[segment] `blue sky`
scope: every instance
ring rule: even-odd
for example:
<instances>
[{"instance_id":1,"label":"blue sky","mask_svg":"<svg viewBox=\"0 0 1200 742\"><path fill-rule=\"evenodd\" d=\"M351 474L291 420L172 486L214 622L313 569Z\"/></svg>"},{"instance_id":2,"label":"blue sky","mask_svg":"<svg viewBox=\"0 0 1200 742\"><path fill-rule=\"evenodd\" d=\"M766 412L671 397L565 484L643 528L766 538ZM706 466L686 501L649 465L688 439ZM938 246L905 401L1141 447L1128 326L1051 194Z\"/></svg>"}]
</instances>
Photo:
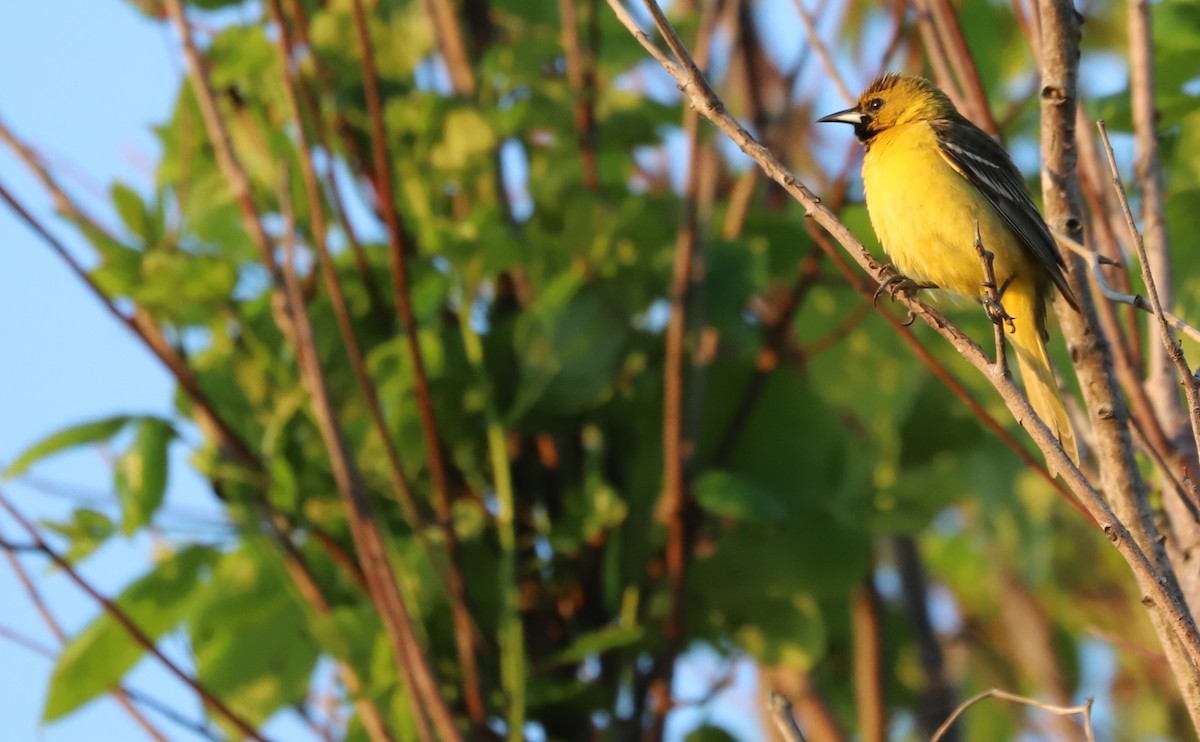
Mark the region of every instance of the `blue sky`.
<instances>
[{"instance_id":1,"label":"blue sky","mask_svg":"<svg viewBox=\"0 0 1200 742\"><path fill-rule=\"evenodd\" d=\"M58 0L0 5L0 117L50 161L73 193L110 224L113 218L103 199L108 184L116 177L145 192L152 182L157 147L147 127L167 115L181 69L169 34L119 0ZM0 463L6 462L40 437L75 423L118 413L170 413L173 385L155 361L123 327L110 318L50 251L5 208L0 208L0 343L4 360L0 371ZM43 728L39 720L52 664L8 640L0 640L0 708L6 741L113 742L144 738L120 708L105 698L63 721ZM115 540L86 563L82 572L101 590L113 595L149 561L154 543L144 535L131 541ZM110 472L101 450L87 450L56 457L33 471L37 477L110 499ZM22 560L44 589L46 600L71 633L97 616L97 606L59 575L49 574L43 559L31 557ZM0 624L52 648L55 642L29 604L7 564L0 567ZM56 219L40 189L6 150L0 153L0 179L70 245L82 245L70 229ZM195 719L199 716L195 700L162 671L145 662L131 677L130 685L149 691ZM186 471L186 451L175 446L168 499L170 506L213 511L203 485ZM73 504L18 481L5 486L5 492L29 517L60 518ZM10 520L0 519L0 533L16 542L24 540ZM171 739L195 738L170 729ZM177 658L184 655L168 642L166 649Z\"/></svg>"}]
</instances>

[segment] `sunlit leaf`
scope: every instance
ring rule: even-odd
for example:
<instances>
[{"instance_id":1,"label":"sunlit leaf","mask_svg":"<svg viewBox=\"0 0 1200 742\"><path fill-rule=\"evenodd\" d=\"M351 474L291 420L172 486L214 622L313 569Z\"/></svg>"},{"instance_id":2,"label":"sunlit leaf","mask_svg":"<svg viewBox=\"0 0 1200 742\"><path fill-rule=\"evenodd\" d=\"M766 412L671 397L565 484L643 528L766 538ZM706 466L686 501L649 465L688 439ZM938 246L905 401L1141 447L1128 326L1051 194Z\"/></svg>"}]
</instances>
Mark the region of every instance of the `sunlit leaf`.
<instances>
[{"instance_id":1,"label":"sunlit leaf","mask_svg":"<svg viewBox=\"0 0 1200 742\"><path fill-rule=\"evenodd\" d=\"M104 613L71 640L56 662L42 715L45 721L57 720L115 686L145 653L146 648L135 641L127 629L110 614ZM114 602L151 641L155 641L178 625L191 612L197 598L197 584L217 554L207 547L189 547L159 562L146 574L124 590Z\"/></svg>"}]
</instances>

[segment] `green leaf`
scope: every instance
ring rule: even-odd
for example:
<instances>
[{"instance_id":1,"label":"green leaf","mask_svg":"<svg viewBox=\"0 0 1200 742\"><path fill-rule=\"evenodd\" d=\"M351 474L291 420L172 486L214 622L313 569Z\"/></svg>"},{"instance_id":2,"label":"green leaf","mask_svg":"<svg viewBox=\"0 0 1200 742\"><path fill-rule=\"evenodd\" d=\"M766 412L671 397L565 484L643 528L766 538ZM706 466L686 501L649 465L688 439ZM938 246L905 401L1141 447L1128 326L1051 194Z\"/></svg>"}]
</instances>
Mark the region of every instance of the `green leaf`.
<instances>
[{"instance_id":1,"label":"green leaf","mask_svg":"<svg viewBox=\"0 0 1200 742\"><path fill-rule=\"evenodd\" d=\"M583 283L574 273L567 273L558 279L542 293L532 311L524 313L519 320L514 335L515 353L521 364L517 397L507 417L514 422L536 405L559 414L582 410L596 402L612 382L619 369L619 361L630 331L614 296L616 288L606 282Z\"/></svg>"},{"instance_id":2,"label":"green leaf","mask_svg":"<svg viewBox=\"0 0 1200 742\"><path fill-rule=\"evenodd\" d=\"M168 477L168 446L175 433L168 422L155 418L144 418L139 422L137 435L131 448L122 456L117 465L115 475L116 490L122 505L122 531L127 537L149 522L163 501Z\"/></svg>"},{"instance_id":3,"label":"green leaf","mask_svg":"<svg viewBox=\"0 0 1200 742\"><path fill-rule=\"evenodd\" d=\"M104 613L70 641L56 662L43 711L43 720L49 722L63 717L99 695L113 688L144 654L145 648L136 643L127 630L108 613ZM217 554L209 547L191 546L161 561L124 591L115 602L149 639L156 640L175 627L189 613L197 596L196 585Z\"/></svg>"},{"instance_id":4,"label":"green leaf","mask_svg":"<svg viewBox=\"0 0 1200 742\"><path fill-rule=\"evenodd\" d=\"M130 416L116 416L74 426L51 435L22 452L12 464L4 471L3 479L11 479L22 474L32 465L42 459L73 447L94 443L112 438L134 418Z\"/></svg>"},{"instance_id":5,"label":"green leaf","mask_svg":"<svg viewBox=\"0 0 1200 742\"><path fill-rule=\"evenodd\" d=\"M774 499L789 508L830 508L831 492L838 492L849 483L843 429L837 415L815 394L810 380L790 370L778 369L765 379L758 399L743 422L736 443L727 454L726 470L772 495ZM701 450L713 452L734 420L735 411L754 373L750 359L738 362L716 360L709 369L704 425L701 435Z\"/></svg>"},{"instance_id":6,"label":"green leaf","mask_svg":"<svg viewBox=\"0 0 1200 742\"><path fill-rule=\"evenodd\" d=\"M711 725L705 725L694 730L685 737L685 742L737 742L737 738L725 730L720 727Z\"/></svg>"},{"instance_id":7,"label":"green leaf","mask_svg":"<svg viewBox=\"0 0 1200 742\"><path fill-rule=\"evenodd\" d=\"M252 539L237 550L223 555L189 623L189 627L199 679L253 724L262 723L282 706L303 703L307 692L309 677L318 652L304 604L299 602L274 554L263 556L259 550L275 548L263 539Z\"/></svg>"},{"instance_id":8,"label":"green leaf","mask_svg":"<svg viewBox=\"0 0 1200 742\"><path fill-rule=\"evenodd\" d=\"M42 526L69 539L70 545L64 557L68 562L76 563L84 559L105 543L105 542L116 530L110 518L102 513L86 508L78 508L72 512L71 521L60 523L41 521Z\"/></svg>"},{"instance_id":9,"label":"green leaf","mask_svg":"<svg viewBox=\"0 0 1200 742\"><path fill-rule=\"evenodd\" d=\"M621 627L617 626L609 626L578 637L565 648L557 653L550 661L552 665L560 665L577 663L591 656L598 655L611 650L629 646L641 641L645 633L643 628L638 626Z\"/></svg>"},{"instance_id":10,"label":"green leaf","mask_svg":"<svg viewBox=\"0 0 1200 742\"><path fill-rule=\"evenodd\" d=\"M141 238L143 244L151 242L151 221L148 215L146 207L141 197L130 187L120 182L115 182L111 188L111 197L120 217L131 233Z\"/></svg>"},{"instance_id":11,"label":"green leaf","mask_svg":"<svg viewBox=\"0 0 1200 742\"><path fill-rule=\"evenodd\" d=\"M770 491L757 485L751 480L726 471L712 470L697 479L694 484L695 497L702 507L712 513L741 520L751 520L770 521L785 517L788 513L788 507Z\"/></svg>"}]
</instances>

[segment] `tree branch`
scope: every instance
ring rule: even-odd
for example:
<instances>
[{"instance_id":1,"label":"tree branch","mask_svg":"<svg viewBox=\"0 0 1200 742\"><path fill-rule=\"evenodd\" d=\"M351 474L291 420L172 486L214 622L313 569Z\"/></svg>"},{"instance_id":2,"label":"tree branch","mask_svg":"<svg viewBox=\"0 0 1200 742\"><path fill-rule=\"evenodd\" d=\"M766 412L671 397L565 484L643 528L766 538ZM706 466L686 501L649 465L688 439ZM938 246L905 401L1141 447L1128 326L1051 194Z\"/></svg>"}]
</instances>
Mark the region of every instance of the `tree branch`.
<instances>
[{"instance_id":1,"label":"tree branch","mask_svg":"<svg viewBox=\"0 0 1200 742\"><path fill-rule=\"evenodd\" d=\"M688 169L683 188L683 212L676 242L669 295L671 307L665 337L663 432L663 491L657 507L657 517L667 527L666 568L670 596L663 632L665 646L654 659L650 674L649 690L653 703L649 740L662 740L671 704L671 688L677 656L682 651L686 620L686 585L694 536L695 503L692 499L690 473L693 439L685 421L684 386L684 341L688 324L688 306L692 293L694 263L702 250L703 236L700 221L701 159L700 117L688 110L684 117ZM707 64L718 3L714 0L705 0L697 40L697 55L702 66ZM646 6L652 15L665 21L662 11L653 0L646 0Z\"/></svg>"},{"instance_id":2,"label":"tree branch","mask_svg":"<svg viewBox=\"0 0 1200 742\"><path fill-rule=\"evenodd\" d=\"M196 692L215 713L224 718L242 734L258 742L267 742L266 738L244 719L230 708L200 681L188 674L178 665L162 653L151 638L147 636L130 616L112 601L104 596L85 579L79 573L72 564L54 550L43 538L35 526L0 491L0 507L10 515L44 554L78 587L101 606L128 634L135 643L158 660L168 672Z\"/></svg>"},{"instance_id":3,"label":"tree branch","mask_svg":"<svg viewBox=\"0 0 1200 742\"><path fill-rule=\"evenodd\" d=\"M1182 382L1188 402L1188 415L1191 425L1195 450L1200 450L1200 385L1192 372L1181 347L1172 335L1170 326L1159 291L1158 286L1143 239L1136 226L1123 186L1104 122L1100 120L1097 125L1110 167L1113 185L1116 190L1141 266L1141 275L1146 286L1152 311L1157 320L1162 345L1175 367ZM1160 405L1159 412L1161 418L1167 418ZM1172 393L1177 396L1172 383Z\"/></svg>"},{"instance_id":4,"label":"tree branch","mask_svg":"<svg viewBox=\"0 0 1200 742\"><path fill-rule=\"evenodd\" d=\"M1085 738L1088 742L1095 742L1090 717L1093 700L1089 698L1084 704L1077 706L1057 706L997 689L992 689L978 694L963 702L939 728L931 738L931 742L939 742L944 738L955 721L969 708L980 701L989 698L995 698L1033 707L1056 714L1066 716L1080 714L1082 718Z\"/></svg>"},{"instance_id":5,"label":"tree branch","mask_svg":"<svg viewBox=\"0 0 1200 742\"><path fill-rule=\"evenodd\" d=\"M67 636L13 550L6 545L6 558L30 600L46 626L62 646L67 643ZM135 705L128 690L122 686L117 686L109 692L114 699L130 716L136 725L157 742L167 742L167 738ZM28 648L40 653L44 650L52 660L56 657L54 653L27 642L22 641L11 632L5 632ZM31 550L46 553L41 547L34 545Z\"/></svg>"},{"instance_id":6,"label":"tree branch","mask_svg":"<svg viewBox=\"0 0 1200 742\"><path fill-rule=\"evenodd\" d=\"M1067 279L1081 307L1076 313L1059 300L1055 304L1060 326L1068 343L1096 437L1096 453L1103 490L1137 547L1135 560L1146 564L1134 568L1141 588L1146 594L1144 601L1191 714L1193 724L1200 730L1200 640L1151 516L1147 489L1138 469L1128 426L1128 411L1116 383L1112 357L1106 342L1096 334L1096 315L1090 292L1084 291L1084 269L1078 258L1067 256ZM1042 65L1042 123L1043 197L1048 224L1079 242L1082 228L1076 149L1076 83L1079 54L1079 17L1070 0L1041 0L1040 13ZM1111 539L1116 533L1105 529Z\"/></svg>"}]
</instances>

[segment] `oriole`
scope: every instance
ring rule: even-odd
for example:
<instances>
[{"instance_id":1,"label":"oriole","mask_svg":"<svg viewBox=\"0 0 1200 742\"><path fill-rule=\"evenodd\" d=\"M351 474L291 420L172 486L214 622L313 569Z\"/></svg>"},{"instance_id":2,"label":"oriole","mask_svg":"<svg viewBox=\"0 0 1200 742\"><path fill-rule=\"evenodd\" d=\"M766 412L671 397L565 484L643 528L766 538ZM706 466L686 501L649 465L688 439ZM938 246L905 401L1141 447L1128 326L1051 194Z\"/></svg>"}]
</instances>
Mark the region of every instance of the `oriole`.
<instances>
[{"instance_id":1,"label":"oriole","mask_svg":"<svg viewBox=\"0 0 1200 742\"><path fill-rule=\"evenodd\" d=\"M900 273L921 288L938 288L973 299L985 299L983 264L975 248L977 225L985 248L994 254L994 271L1003 309L1012 319L1010 337L1030 404L1075 462L1079 461L1075 437L1058 392L1045 345L1046 299L1055 287L1074 308L1078 305L1062 273L1063 261L1052 236L1031 199L1018 169L1001 145L958 113L951 100L928 80L910 75L888 74L877 79L861 95L855 107L823 117L818 121L850 123L866 150L862 171L869 216L880 242Z\"/></svg>"}]
</instances>

